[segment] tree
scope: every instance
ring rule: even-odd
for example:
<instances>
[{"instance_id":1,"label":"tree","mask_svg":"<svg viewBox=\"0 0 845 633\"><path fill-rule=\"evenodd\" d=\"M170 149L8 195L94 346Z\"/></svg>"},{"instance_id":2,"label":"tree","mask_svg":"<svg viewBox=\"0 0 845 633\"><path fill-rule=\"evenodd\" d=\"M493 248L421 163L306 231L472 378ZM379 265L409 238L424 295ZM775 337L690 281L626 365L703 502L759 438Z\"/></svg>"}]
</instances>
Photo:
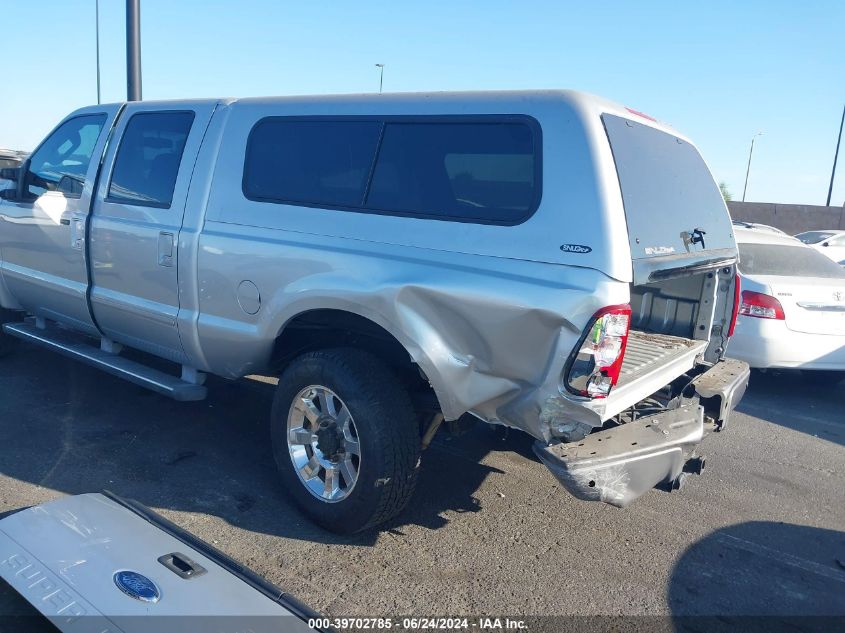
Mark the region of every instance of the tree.
<instances>
[{"instance_id":1,"label":"tree","mask_svg":"<svg viewBox=\"0 0 845 633\"><path fill-rule=\"evenodd\" d=\"M732 200L732 195L729 190L725 182L724 181L719 183L719 187L722 195L725 201L727 202Z\"/></svg>"}]
</instances>

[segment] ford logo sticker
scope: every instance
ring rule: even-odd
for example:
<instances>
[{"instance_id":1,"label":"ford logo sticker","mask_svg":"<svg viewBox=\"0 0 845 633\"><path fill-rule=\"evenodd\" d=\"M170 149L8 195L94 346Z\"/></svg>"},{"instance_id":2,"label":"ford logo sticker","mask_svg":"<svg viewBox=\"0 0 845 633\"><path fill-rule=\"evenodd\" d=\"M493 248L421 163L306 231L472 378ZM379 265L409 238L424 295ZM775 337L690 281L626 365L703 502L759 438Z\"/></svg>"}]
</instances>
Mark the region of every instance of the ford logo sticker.
<instances>
[{"instance_id":1,"label":"ford logo sticker","mask_svg":"<svg viewBox=\"0 0 845 633\"><path fill-rule=\"evenodd\" d=\"M115 573L113 579L116 586L127 595L139 601L150 603L155 603L159 601L160 597L160 591L154 582L140 573L128 570L123 570Z\"/></svg>"},{"instance_id":2,"label":"ford logo sticker","mask_svg":"<svg viewBox=\"0 0 845 633\"><path fill-rule=\"evenodd\" d=\"M560 250L565 252L584 254L592 252L592 247L582 245L574 244L564 244L560 246Z\"/></svg>"}]
</instances>

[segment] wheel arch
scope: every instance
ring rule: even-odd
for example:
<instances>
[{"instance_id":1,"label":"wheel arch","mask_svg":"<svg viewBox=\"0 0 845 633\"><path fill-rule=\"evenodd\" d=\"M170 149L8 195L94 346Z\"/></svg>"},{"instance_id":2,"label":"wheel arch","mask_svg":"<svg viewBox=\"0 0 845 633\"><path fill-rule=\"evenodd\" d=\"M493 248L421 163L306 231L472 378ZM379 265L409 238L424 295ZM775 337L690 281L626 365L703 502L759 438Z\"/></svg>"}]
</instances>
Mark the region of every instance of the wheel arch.
<instances>
[{"instance_id":1,"label":"wheel arch","mask_svg":"<svg viewBox=\"0 0 845 633\"><path fill-rule=\"evenodd\" d=\"M396 328L386 319L376 312L356 305L321 305L310 306L290 315L277 330L270 361L274 369L282 367L299 354L318 349L346 346L365 350L378 357L391 366L399 368L426 381L444 415L450 420L449 414L458 417L463 411L455 414L456 405L450 398L440 379L440 373L434 361L416 341L405 332Z\"/></svg>"}]
</instances>

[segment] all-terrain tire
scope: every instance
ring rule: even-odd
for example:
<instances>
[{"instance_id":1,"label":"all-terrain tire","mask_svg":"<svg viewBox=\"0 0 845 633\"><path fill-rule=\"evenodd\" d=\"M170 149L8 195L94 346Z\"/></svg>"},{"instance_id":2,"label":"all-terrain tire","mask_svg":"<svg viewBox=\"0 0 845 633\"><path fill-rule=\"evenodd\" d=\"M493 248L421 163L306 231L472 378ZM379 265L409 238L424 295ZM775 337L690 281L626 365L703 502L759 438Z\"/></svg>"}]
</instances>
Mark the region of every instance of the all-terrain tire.
<instances>
[{"instance_id":1,"label":"all-terrain tire","mask_svg":"<svg viewBox=\"0 0 845 633\"><path fill-rule=\"evenodd\" d=\"M304 353L289 364L280 378L275 394L271 418L271 432L274 457L285 488L302 511L317 524L335 533L347 534L362 531L387 521L395 516L407 505L416 485L420 454L420 435L412 403L407 391L384 363L371 354L351 348L340 348ZM360 451L357 480L344 499L330 502L319 498L307 489L292 460L288 443L288 419L294 400L303 389L314 385L322 386L332 390L345 405L354 420Z\"/></svg>"}]
</instances>

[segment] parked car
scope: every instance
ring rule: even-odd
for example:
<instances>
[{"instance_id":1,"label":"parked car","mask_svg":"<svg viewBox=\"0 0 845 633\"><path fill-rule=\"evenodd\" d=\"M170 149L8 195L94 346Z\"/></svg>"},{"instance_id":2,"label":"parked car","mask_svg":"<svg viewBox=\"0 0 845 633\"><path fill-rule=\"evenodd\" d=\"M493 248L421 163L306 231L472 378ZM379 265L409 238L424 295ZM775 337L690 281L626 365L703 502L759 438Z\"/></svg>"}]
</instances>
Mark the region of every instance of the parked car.
<instances>
[{"instance_id":1,"label":"parked car","mask_svg":"<svg viewBox=\"0 0 845 633\"><path fill-rule=\"evenodd\" d=\"M737 220L733 220L732 224L736 227L747 228L753 228L759 230L767 231L778 234L783 235L788 235L783 231L773 226L757 223L748 222Z\"/></svg>"},{"instance_id":2,"label":"parked car","mask_svg":"<svg viewBox=\"0 0 845 633\"><path fill-rule=\"evenodd\" d=\"M25 152L10 150L0 148L0 169L7 168L16 168L24 161L27 155ZM13 182L0 177L0 190L15 186Z\"/></svg>"},{"instance_id":3,"label":"parked car","mask_svg":"<svg viewBox=\"0 0 845 633\"><path fill-rule=\"evenodd\" d=\"M836 262L845 259L845 231L838 230L819 231L808 231L794 236L805 244L811 246L829 258Z\"/></svg>"},{"instance_id":4,"label":"parked car","mask_svg":"<svg viewBox=\"0 0 845 633\"><path fill-rule=\"evenodd\" d=\"M779 236L753 229L737 229L736 234L740 254L741 304L735 332L730 344L730 355L748 362L751 367L765 369L801 369L814 382L838 382L845 377L845 270L796 238Z\"/></svg>"},{"instance_id":5,"label":"parked car","mask_svg":"<svg viewBox=\"0 0 845 633\"><path fill-rule=\"evenodd\" d=\"M7 322L32 314L29 321L6 323L4 346L21 337L182 401L204 398L206 372L233 380L259 371L279 374L270 427L275 458L285 487L310 518L333 531L354 532L387 521L405 506L415 486L420 453L443 421L474 419L520 429L536 438L535 451L568 490L578 497L623 506L656 485L678 487L688 471L701 471L694 453L707 423L721 429L746 388L749 372L743 362L723 359L735 312L736 246L730 219L718 188L694 144L667 126L625 107L573 91L545 91L135 102L82 108L60 123L14 176L17 186L0 205L1 300ZM125 345L174 362L176 376L119 355Z\"/></svg>"},{"instance_id":6,"label":"parked car","mask_svg":"<svg viewBox=\"0 0 845 633\"><path fill-rule=\"evenodd\" d=\"M0 168L16 167L25 160L28 154L25 152L0 148Z\"/></svg>"}]
</instances>

